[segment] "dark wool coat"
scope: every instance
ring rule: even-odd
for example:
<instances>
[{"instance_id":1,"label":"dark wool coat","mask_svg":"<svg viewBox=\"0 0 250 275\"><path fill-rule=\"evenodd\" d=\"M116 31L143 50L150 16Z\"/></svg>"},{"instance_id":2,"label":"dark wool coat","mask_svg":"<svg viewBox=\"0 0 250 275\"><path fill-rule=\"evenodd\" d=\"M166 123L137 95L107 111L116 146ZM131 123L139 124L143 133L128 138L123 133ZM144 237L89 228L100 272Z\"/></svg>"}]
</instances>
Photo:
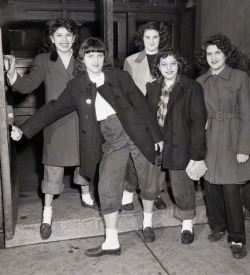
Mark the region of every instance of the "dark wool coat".
<instances>
[{"instance_id":1,"label":"dark wool coat","mask_svg":"<svg viewBox=\"0 0 250 275\"><path fill-rule=\"evenodd\" d=\"M245 72L233 69L227 65L218 75L212 75L210 70L196 80L202 85L204 92L206 107L208 115L208 123L206 132L207 140L207 147L206 162L208 169L205 175L205 179L211 183L224 184L241 183L250 179L250 159L245 163L237 163L236 157L237 153L250 155L250 94L249 77ZM238 114L238 117L232 117L232 114ZM228 118L222 118L227 114Z\"/></svg>"},{"instance_id":2,"label":"dark wool coat","mask_svg":"<svg viewBox=\"0 0 250 275\"><path fill-rule=\"evenodd\" d=\"M101 151L102 137L100 133L100 126L96 119L95 104L96 92L97 94L96 86L89 79L88 74L85 73L68 82L67 87L57 100L52 101L40 109L26 122L20 128L29 139L39 131L49 124L71 112L77 110L79 116L80 138L80 147L81 161L80 172L82 176L93 178L96 168L96 164L100 161ZM105 73L105 81L104 85L108 85L108 89L102 89L106 92L100 92L101 96L113 107L125 130L130 137L142 152L151 162L155 161L156 154L154 150L154 144L162 140L162 135L157 121L150 108L146 99L135 84L128 72L114 69Z\"/></svg>"},{"instance_id":3,"label":"dark wool coat","mask_svg":"<svg viewBox=\"0 0 250 275\"><path fill-rule=\"evenodd\" d=\"M68 115L47 127L44 131L43 163L44 164L52 166L75 166L80 164L79 153L79 138L78 117L76 112L75 112ZM37 55L34 60L29 74L22 76L18 75L17 79L12 86L15 90L21 93L26 94L30 93L38 87L43 81L45 84L45 96L46 102L57 98L65 88L68 81L72 78L72 74L74 65L74 58L72 55L67 71L59 56L56 62L50 61L50 53Z\"/></svg>"},{"instance_id":4,"label":"dark wool coat","mask_svg":"<svg viewBox=\"0 0 250 275\"><path fill-rule=\"evenodd\" d=\"M190 159L199 161L205 159L206 145L205 133L206 113L203 91L199 83L183 75L178 75L177 79L172 91L170 92L170 96L167 108L167 114L165 119L164 126L162 129L164 145L163 156L163 168L175 170L178 169L185 169ZM162 76L152 83L147 83L147 97L155 112L155 118L157 115L158 103L160 98L163 79Z\"/></svg>"}]
</instances>

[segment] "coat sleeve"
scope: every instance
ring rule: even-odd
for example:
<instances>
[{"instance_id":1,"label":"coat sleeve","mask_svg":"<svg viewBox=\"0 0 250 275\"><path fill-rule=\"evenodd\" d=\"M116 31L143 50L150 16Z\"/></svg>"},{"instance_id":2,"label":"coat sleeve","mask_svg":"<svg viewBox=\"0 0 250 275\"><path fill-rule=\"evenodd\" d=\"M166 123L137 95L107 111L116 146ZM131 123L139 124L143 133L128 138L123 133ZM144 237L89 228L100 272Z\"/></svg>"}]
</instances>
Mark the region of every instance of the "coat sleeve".
<instances>
[{"instance_id":1,"label":"coat sleeve","mask_svg":"<svg viewBox=\"0 0 250 275\"><path fill-rule=\"evenodd\" d=\"M75 103L74 99L72 95L72 88L70 84L68 82L67 86L63 92L58 98L57 100L53 100L43 106L32 116L24 123L19 127L27 138L31 138L37 133L43 129L47 126L68 114L75 110L76 110Z\"/></svg>"},{"instance_id":2,"label":"coat sleeve","mask_svg":"<svg viewBox=\"0 0 250 275\"><path fill-rule=\"evenodd\" d=\"M250 155L250 82L249 84L250 79L248 75L246 73L242 73L242 77L240 89L238 93L239 97L239 108L240 116L239 131L237 149L237 153L242 154Z\"/></svg>"},{"instance_id":3,"label":"coat sleeve","mask_svg":"<svg viewBox=\"0 0 250 275\"><path fill-rule=\"evenodd\" d=\"M155 143L157 143L163 140L159 124L152 108L148 102L146 98L134 82L132 78L129 74L125 74L125 79L127 86L127 92L131 103L143 117L148 125L150 131L152 136Z\"/></svg>"},{"instance_id":4,"label":"coat sleeve","mask_svg":"<svg viewBox=\"0 0 250 275\"><path fill-rule=\"evenodd\" d=\"M195 82L193 88L191 92L190 103L190 115L191 125L190 134L191 138L190 155L191 159L196 161L203 160L205 159L206 147L206 138L205 127L207 119L205 103L204 98L204 94L201 86L199 83Z\"/></svg>"},{"instance_id":5,"label":"coat sleeve","mask_svg":"<svg viewBox=\"0 0 250 275\"><path fill-rule=\"evenodd\" d=\"M29 73L22 76L21 77L18 73L17 75L17 79L12 85L13 89L23 94L28 94L35 90L43 82L45 78L45 74L44 67L43 65L45 61L42 55L37 55L39 56L36 56L32 64L32 66Z\"/></svg>"}]
</instances>

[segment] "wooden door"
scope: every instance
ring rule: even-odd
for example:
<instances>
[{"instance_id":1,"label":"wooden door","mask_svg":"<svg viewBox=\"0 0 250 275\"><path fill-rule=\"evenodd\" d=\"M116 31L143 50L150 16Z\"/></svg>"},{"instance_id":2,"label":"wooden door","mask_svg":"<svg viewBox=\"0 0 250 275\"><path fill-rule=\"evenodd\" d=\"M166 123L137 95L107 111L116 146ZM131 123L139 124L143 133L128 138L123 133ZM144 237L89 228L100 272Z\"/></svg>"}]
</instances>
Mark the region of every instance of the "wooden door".
<instances>
[{"instance_id":1,"label":"wooden door","mask_svg":"<svg viewBox=\"0 0 250 275\"><path fill-rule=\"evenodd\" d=\"M10 239L13 237L15 230L15 226L17 217L18 199L19 194L18 189L18 185L17 181L15 177L16 174L14 170L14 158L12 158L10 139L9 134L9 130L7 108L4 73L3 62L2 34L2 31L0 27L0 152L1 174L2 203L3 214L3 218L4 230L5 239Z\"/></svg>"}]
</instances>

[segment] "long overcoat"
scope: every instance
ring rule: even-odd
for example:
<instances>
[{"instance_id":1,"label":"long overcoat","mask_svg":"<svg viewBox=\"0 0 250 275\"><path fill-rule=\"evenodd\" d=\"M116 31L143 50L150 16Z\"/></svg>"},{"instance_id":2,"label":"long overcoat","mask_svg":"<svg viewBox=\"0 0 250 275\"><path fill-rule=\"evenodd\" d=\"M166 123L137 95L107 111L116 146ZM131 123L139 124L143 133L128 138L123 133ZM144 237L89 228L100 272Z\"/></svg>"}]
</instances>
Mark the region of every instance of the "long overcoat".
<instances>
[{"instance_id":1,"label":"long overcoat","mask_svg":"<svg viewBox=\"0 0 250 275\"><path fill-rule=\"evenodd\" d=\"M237 153L250 155L250 102L249 77L245 72L233 69L227 65L218 75L212 75L210 70L197 79L203 87L208 118L206 134L207 138L207 147L206 162L208 169L205 175L205 179L211 183L220 184L226 184L241 183L250 179L250 159L245 163L237 163L236 157Z\"/></svg>"},{"instance_id":2,"label":"long overcoat","mask_svg":"<svg viewBox=\"0 0 250 275\"><path fill-rule=\"evenodd\" d=\"M131 76L136 84L145 96L146 94L146 85L148 82L152 82L154 79L151 74L145 50L142 51L134 54L126 58L124 64L124 70L128 71Z\"/></svg>"},{"instance_id":3,"label":"long overcoat","mask_svg":"<svg viewBox=\"0 0 250 275\"><path fill-rule=\"evenodd\" d=\"M75 166L80 164L79 151L79 136L78 117L76 112L68 115L47 127L44 131L43 162L43 164L54 166ZM59 56L56 62L50 60L50 53L44 53L46 54L41 54L35 57L30 72L22 77L19 74L14 84L12 85L15 90L21 93L26 94L30 93L38 87L43 81L45 84L45 98L46 102L57 98L65 88L68 81L72 78L72 74L74 66L74 57L72 56L67 69L66 69Z\"/></svg>"},{"instance_id":4,"label":"long overcoat","mask_svg":"<svg viewBox=\"0 0 250 275\"><path fill-rule=\"evenodd\" d=\"M162 130L164 143L163 158L163 168L175 170L178 169L185 169L190 159L199 161L205 159L206 147L205 125L206 123L206 111L203 92L201 85L197 82L183 75L178 75L177 79L172 91L170 92L169 101L167 107L167 113ZM150 103L153 108L156 118L157 114L158 104L161 94L163 78L162 76L155 81L147 84L147 96Z\"/></svg>"},{"instance_id":5,"label":"long overcoat","mask_svg":"<svg viewBox=\"0 0 250 275\"><path fill-rule=\"evenodd\" d=\"M95 85L90 80L87 73L85 73L68 82L67 87L57 100L52 101L40 109L27 121L20 127L26 136L30 138L48 124L53 122L76 109L79 116L80 142L80 152L81 156L80 175L93 178L96 168L96 164L99 162L101 154L102 137L100 131L100 124L96 121L95 101L97 90ZM106 91L100 91L101 96L109 103L116 112L119 119L128 135L141 151L151 162L155 161L156 154L154 150L154 144L162 141L162 135L156 119L146 99L135 84L128 72L114 69L105 73L105 81L104 85L108 85L108 89L102 89Z\"/></svg>"}]
</instances>

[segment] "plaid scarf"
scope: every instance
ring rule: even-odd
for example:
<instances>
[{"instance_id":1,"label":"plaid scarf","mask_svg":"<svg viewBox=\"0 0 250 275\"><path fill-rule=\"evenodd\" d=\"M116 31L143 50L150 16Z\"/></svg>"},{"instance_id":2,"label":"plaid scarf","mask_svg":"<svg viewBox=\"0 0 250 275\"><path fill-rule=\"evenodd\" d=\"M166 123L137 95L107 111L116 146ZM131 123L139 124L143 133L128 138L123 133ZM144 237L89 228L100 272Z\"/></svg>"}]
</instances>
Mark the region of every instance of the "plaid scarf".
<instances>
[{"instance_id":1,"label":"plaid scarf","mask_svg":"<svg viewBox=\"0 0 250 275\"><path fill-rule=\"evenodd\" d=\"M161 92L162 91L159 102L158 103L157 117L159 125L162 127L164 126L164 123L167 112L167 106L169 99L169 94L172 90L174 86L175 83L173 83L168 89L165 83L165 81L163 81L162 88Z\"/></svg>"}]
</instances>

